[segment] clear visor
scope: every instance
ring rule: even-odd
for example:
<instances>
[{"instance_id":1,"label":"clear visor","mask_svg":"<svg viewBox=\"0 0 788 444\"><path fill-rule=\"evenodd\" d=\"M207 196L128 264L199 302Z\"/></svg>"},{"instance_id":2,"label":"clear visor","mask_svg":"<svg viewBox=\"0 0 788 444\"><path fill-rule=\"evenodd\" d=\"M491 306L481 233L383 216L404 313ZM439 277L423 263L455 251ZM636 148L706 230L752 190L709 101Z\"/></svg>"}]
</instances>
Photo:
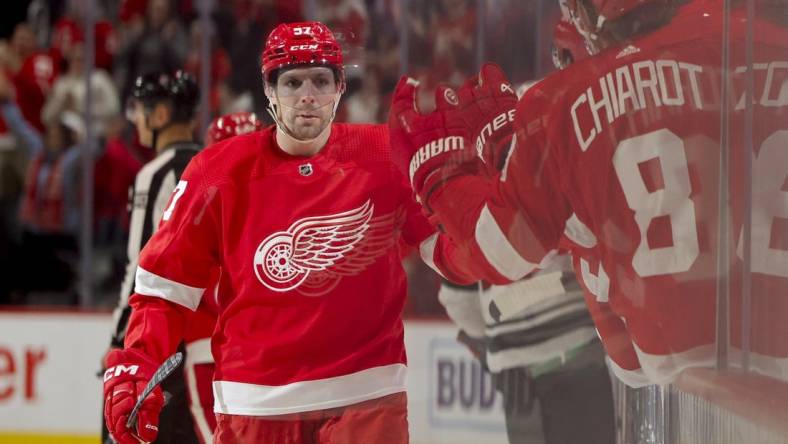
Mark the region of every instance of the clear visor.
<instances>
[{"instance_id":1,"label":"clear visor","mask_svg":"<svg viewBox=\"0 0 788 444\"><path fill-rule=\"evenodd\" d=\"M274 92L275 96L279 98L296 98L309 97L314 98L319 106L324 106L334 102L336 94L339 92L340 86L334 76L333 72L330 68L322 67L312 67L308 68L297 68L285 71L278 76Z\"/></svg>"}]
</instances>

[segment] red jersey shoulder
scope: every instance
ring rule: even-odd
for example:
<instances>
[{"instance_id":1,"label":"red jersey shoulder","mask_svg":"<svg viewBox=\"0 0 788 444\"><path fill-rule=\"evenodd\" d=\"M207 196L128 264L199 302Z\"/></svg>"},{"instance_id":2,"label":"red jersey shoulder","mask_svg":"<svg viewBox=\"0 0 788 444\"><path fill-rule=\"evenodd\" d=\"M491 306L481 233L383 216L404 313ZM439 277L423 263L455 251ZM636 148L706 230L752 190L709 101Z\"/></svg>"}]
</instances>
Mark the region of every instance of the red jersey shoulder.
<instances>
[{"instance_id":1,"label":"red jersey shoulder","mask_svg":"<svg viewBox=\"0 0 788 444\"><path fill-rule=\"evenodd\" d=\"M332 129L332 136L329 141L336 151L338 160L343 161L355 161L360 163L375 162L389 162L391 152L387 125L375 124L335 123Z\"/></svg>"},{"instance_id":2,"label":"red jersey shoulder","mask_svg":"<svg viewBox=\"0 0 788 444\"><path fill-rule=\"evenodd\" d=\"M551 74L528 89L523 96L517 103L515 116L516 128L518 140L531 137L542 131L546 131L551 127L563 127L563 123L555 121L572 105L565 103L571 89L583 90L579 85L588 83L578 78L587 74L581 70L574 70L572 65L568 68Z\"/></svg>"},{"instance_id":3,"label":"red jersey shoulder","mask_svg":"<svg viewBox=\"0 0 788 444\"><path fill-rule=\"evenodd\" d=\"M273 134L275 127L272 126L259 131L232 137L209 146L195 156L195 161L200 162L206 178L208 182L216 183L239 177L251 177L260 165L266 162L268 156L273 152Z\"/></svg>"},{"instance_id":4,"label":"red jersey shoulder","mask_svg":"<svg viewBox=\"0 0 788 444\"><path fill-rule=\"evenodd\" d=\"M567 86L573 82L577 82L578 77L582 74L581 71L576 71L570 68L554 72L528 88L518 102L516 116L525 116L531 114L541 114L545 111L534 109L533 105L537 102L545 102L554 103L557 98L555 94L560 94Z\"/></svg>"}]
</instances>

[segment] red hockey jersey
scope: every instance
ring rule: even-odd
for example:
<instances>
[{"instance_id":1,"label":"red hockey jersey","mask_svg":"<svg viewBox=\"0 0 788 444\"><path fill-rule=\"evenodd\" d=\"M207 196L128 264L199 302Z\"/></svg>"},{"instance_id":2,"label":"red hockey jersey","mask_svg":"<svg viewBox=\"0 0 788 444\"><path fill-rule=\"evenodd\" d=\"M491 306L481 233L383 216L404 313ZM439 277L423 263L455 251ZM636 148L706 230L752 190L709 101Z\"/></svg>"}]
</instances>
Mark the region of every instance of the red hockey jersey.
<instances>
[{"instance_id":1,"label":"red hockey jersey","mask_svg":"<svg viewBox=\"0 0 788 444\"><path fill-rule=\"evenodd\" d=\"M216 412L249 415L274 415L346 405L405 390L405 355L401 317L406 291L405 274L400 262L399 242L423 248L429 262L440 257L440 242L414 200L405 178L392 167L386 126L334 124L327 145L313 157L289 156L276 146L274 128L232 138L204 150L192 160L175 190L160 227L141 253L126 347L139 348L159 361L172 352L180 339L189 310L196 310L217 266L221 271L217 290L219 317L211 343L216 365L214 388Z\"/></svg>"},{"instance_id":2,"label":"red hockey jersey","mask_svg":"<svg viewBox=\"0 0 788 444\"><path fill-rule=\"evenodd\" d=\"M742 9L734 12L731 31L731 52L735 88L730 102L730 154L721 150L722 21L722 6L685 9L667 25L628 44L591 57L545 79L527 92L516 108L516 142L501 176L488 185L478 176L455 180L431 202L437 214L462 216L442 219L449 234L465 249L476 273L495 282L515 281L530 272L562 245L574 252L576 273L582 278L595 321L618 375L632 385L669 382L682 368L715 364L717 264L721 257L718 238L730 245L731 260L723 265L723 273L732 275L732 289L741 288L740 263L735 251L740 242L743 206L741 160L745 158L743 81L745 23ZM784 296L788 283L788 227L783 223L788 212L785 183L788 170L788 103L785 92L788 58L785 29L759 20L756 28L753 148L754 154L752 257L752 366L777 377L788 378L788 300ZM720 157L731 163L729 193L734 204L720 224ZM740 293L731 291L731 340L734 348L741 346Z\"/></svg>"}]
</instances>

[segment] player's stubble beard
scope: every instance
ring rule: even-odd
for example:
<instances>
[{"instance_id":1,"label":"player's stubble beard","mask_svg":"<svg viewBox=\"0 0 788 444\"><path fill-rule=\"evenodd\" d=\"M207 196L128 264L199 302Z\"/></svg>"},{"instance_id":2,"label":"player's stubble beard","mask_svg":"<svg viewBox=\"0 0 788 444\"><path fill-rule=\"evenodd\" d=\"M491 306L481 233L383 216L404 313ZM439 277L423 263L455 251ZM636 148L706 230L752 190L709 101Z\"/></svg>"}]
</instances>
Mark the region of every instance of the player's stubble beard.
<instances>
[{"instance_id":1,"label":"player's stubble beard","mask_svg":"<svg viewBox=\"0 0 788 444\"><path fill-rule=\"evenodd\" d=\"M311 156L317 154L325 145L331 132L331 126L335 113L336 101L318 107L311 105L302 106L297 109L284 107L279 103L272 101L269 112L277 123L276 140L281 149L291 155L304 156ZM312 117L305 123L303 117L299 119L299 113L305 112Z\"/></svg>"},{"instance_id":2,"label":"player's stubble beard","mask_svg":"<svg viewBox=\"0 0 788 444\"><path fill-rule=\"evenodd\" d=\"M283 121L296 139L303 141L311 140L317 137L331 124L333 105L333 101L321 106L289 107L280 105L283 113L285 117ZM309 115L309 118L302 117L303 113Z\"/></svg>"},{"instance_id":3,"label":"player's stubble beard","mask_svg":"<svg viewBox=\"0 0 788 444\"><path fill-rule=\"evenodd\" d=\"M269 100L268 111L277 126L276 139L280 148L291 155L312 156L321 150L327 141L331 131L331 127L344 87L330 95L330 99L321 105L319 100L303 102L299 100L293 102L292 106L285 104L275 89L266 87L266 93ZM308 122L299 117L299 113L306 113L311 117Z\"/></svg>"}]
</instances>

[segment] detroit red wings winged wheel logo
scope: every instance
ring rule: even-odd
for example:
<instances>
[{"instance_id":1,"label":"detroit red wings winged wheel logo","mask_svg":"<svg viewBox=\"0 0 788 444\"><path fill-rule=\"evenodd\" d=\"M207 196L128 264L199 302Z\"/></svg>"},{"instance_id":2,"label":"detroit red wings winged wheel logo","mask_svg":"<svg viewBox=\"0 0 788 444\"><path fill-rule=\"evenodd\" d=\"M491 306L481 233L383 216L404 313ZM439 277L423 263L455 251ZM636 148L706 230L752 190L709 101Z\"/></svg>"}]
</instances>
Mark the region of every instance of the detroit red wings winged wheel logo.
<instances>
[{"instance_id":1,"label":"detroit red wings winged wheel logo","mask_svg":"<svg viewBox=\"0 0 788 444\"><path fill-rule=\"evenodd\" d=\"M320 296L334 288L342 277L357 274L367 267L394 244L396 223L395 213L373 218L374 206L369 200L358 208L345 212L324 216L303 218L295 222L285 231L275 232L262 241L254 254L254 271L261 283L273 291L282 292L297 289L300 293L311 296Z\"/></svg>"}]
</instances>

